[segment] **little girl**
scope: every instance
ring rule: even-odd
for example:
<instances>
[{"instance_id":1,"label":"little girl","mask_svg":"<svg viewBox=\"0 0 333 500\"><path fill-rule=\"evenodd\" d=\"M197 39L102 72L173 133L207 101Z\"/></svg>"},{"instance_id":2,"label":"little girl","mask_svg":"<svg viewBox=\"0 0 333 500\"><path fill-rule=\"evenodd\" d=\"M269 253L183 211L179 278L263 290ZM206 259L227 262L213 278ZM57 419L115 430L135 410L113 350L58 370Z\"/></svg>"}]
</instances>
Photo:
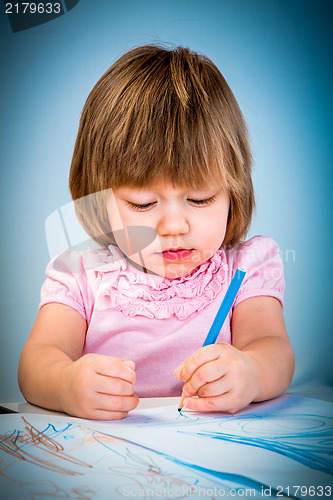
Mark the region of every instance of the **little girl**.
<instances>
[{"instance_id":1,"label":"little girl","mask_svg":"<svg viewBox=\"0 0 333 500\"><path fill-rule=\"evenodd\" d=\"M251 221L254 200L251 176L251 157L244 119L234 96L217 67L207 58L181 47L171 50L156 46L141 46L126 53L103 75L91 92L83 109L70 172L70 188L80 223L101 248L82 251L68 251L50 262L46 270L47 278L42 288L39 314L21 356L18 375L20 388L26 399L34 404L80 417L105 420L122 418L137 406L139 397L180 396L183 390L185 408L201 411L236 412L252 402L277 397L289 387L294 369L294 356L286 331L282 314L284 287L283 269L277 244L263 235L243 242ZM244 268L246 276L215 344L201 347L237 268Z\"/></svg>"}]
</instances>

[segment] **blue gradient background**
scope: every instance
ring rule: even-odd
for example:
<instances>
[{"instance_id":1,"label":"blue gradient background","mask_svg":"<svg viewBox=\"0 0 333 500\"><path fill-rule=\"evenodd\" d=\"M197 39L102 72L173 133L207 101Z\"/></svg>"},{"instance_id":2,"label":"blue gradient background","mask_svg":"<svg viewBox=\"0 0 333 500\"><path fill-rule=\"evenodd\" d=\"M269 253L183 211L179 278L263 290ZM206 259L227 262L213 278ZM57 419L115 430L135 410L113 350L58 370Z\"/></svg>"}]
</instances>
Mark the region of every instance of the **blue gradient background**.
<instances>
[{"instance_id":1,"label":"blue gradient background","mask_svg":"<svg viewBox=\"0 0 333 500\"><path fill-rule=\"evenodd\" d=\"M44 225L49 214L70 201L67 179L81 109L91 88L110 65L125 51L139 44L161 42L187 46L208 56L218 65L234 92L248 123L255 165L254 174L257 208L250 234L266 234L276 239L280 246L285 267L286 289L285 321L296 355L296 369L292 390L319 390L332 383L332 315L330 267L331 263L332 123L332 8L330 2L298 0L283 1L251 0L183 0L173 1L139 0L107 1L80 0L77 6L61 17L35 28L13 34L2 3L0 19L2 64L1 85L1 290L0 401L22 401L16 380L19 355L36 317L40 290L49 258Z\"/></svg>"}]
</instances>

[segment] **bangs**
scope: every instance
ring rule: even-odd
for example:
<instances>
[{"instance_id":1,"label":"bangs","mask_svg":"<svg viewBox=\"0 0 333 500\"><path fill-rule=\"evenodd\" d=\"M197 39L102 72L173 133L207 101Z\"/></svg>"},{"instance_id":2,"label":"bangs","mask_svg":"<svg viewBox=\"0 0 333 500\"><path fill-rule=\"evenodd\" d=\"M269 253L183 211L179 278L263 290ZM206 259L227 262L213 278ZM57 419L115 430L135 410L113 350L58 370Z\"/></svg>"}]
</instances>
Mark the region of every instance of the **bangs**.
<instances>
[{"instance_id":1,"label":"bangs","mask_svg":"<svg viewBox=\"0 0 333 500\"><path fill-rule=\"evenodd\" d=\"M133 138L126 141L127 146L126 151L119 155L112 150L105 151L105 170L107 174L103 188L127 186L140 188L161 182L168 182L179 187L187 186L191 188L206 188L218 184L227 189L228 185L227 179L228 173L224 166L225 162L221 149L215 146L215 142L211 141L211 137L205 137L197 131L193 125L181 128L175 122L171 124L176 132L173 136L171 127L167 122L164 129L155 123L146 123L144 134L141 134L138 141Z\"/></svg>"}]
</instances>

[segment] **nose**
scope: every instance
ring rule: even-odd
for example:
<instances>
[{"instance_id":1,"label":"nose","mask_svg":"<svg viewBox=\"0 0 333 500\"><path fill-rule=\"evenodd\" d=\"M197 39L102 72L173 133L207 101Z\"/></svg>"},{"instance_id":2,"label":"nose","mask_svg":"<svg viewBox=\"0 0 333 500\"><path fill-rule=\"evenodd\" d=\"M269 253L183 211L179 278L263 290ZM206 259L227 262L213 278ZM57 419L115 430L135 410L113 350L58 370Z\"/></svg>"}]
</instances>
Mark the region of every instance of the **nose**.
<instances>
[{"instance_id":1,"label":"nose","mask_svg":"<svg viewBox=\"0 0 333 500\"><path fill-rule=\"evenodd\" d=\"M189 232L189 223L185 214L180 210L166 210L160 217L156 228L157 232L161 236L176 235L185 234Z\"/></svg>"}]
</instances>

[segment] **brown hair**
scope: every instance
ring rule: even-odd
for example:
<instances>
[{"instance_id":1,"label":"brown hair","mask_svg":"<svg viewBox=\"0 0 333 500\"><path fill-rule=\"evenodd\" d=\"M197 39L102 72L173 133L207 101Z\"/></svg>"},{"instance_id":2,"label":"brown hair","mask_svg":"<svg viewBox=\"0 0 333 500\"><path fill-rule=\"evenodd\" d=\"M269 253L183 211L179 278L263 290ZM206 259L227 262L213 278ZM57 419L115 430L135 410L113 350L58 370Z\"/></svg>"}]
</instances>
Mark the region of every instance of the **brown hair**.
<instances>
[{"instance_id":1,"label":"brown hair","mask_svg":"<svg viewBox=\"0 0 333 500\"><path fill-rule=\"evenodd\" d=\"M160 180L169 180L175 186L201 187L219 183L226 188L230 198L230 208L224 245L233 245L245 236L250 225L254 206L254 199L251 171L252 160L244 118L233 94L219 70L211 60L186 48L180 47L171 50L155 45L147 45L132 49L117 60L100 79L91 91L83 108L71 166L69 182L72 197L76 202L77 215L84 228L100 245L106 246L113 242L103 197L103 190L120 186L143 187ZM86 197L84 204L78 199Z\"/></svg>"}]
</instances>

